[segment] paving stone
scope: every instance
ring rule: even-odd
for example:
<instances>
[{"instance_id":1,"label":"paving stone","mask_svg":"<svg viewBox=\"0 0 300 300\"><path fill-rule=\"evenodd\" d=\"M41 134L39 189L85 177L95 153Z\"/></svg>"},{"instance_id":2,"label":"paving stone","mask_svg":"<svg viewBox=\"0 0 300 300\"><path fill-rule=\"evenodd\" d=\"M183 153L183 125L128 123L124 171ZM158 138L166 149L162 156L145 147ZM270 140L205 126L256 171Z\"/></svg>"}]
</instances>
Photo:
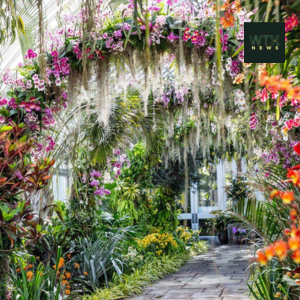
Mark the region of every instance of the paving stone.
<instances>
[{"instance_id":1,"label":"paving stone","mask_svg":"<svg viewBox=\"0 0 300 300\"><path fill-rule=\"evenodd\" d=\"M172 290L168 289L151 289L151 290L146 292L146 295L153 295L162 294L166 294L170 291Z\"/></svg>"},{"instance_id":2,"label":"paving stone","mask_svg":"<svg viewBox=\"0 0 300 300\"><path fill-rule=\"evenodd\" d=\"M183 294L181 293L185 294L184 293L188 294L192 293L191 294L195 293L195 289L172 289L168 291L167 294L174 293L178 293ZM203 292L204 290L205 289L201 289L197 290L197 292Z\"/></svg>"},{"instance_id":3,"label":"paving stone","mask_svg":"<svg viewBox=\"0 0 300 300\"><path fill-rule=\"evenodd\" d=\"M155 296L151 299L179 299L184 300L191 299L191 295L193 294L176 294L172 293L174 294L168 294L161 296L163 297L157 296Z\"/></svg>"},{"instance_id":4,"label":"paving stone","mask_svg":"<svg viewBox=\"0 0 300 300\"><path fill-rule=\"evenodd\" d=\"M249 250L244 247L245 249L239 246L218 246L212 248L208 254L198 256L189 261L180 270L175 273L168 275L163 279L144 289L143 295L129 298L127 300L154 300L158 299L185 300L249 300L248 294L247 283L249 272L247 269L249 261Z\"/></svg>"}]
</instances>

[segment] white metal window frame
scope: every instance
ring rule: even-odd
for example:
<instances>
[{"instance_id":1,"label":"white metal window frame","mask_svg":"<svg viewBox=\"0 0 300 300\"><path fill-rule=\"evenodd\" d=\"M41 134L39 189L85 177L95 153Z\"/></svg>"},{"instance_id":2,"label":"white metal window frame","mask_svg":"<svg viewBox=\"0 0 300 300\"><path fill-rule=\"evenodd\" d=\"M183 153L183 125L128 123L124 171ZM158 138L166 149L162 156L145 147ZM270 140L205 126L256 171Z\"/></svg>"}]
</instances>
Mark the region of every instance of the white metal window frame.
<instances>
[{"instance_id":1,"label":"white metal window frame","mask_svg":"<svg viewBox=\"0 0 300 300\"><path fill-rule=\"evenodd\" d=\"M199 219L209 219L214 217L210 213L215 210L222 210L226 209L227 196L226 189L226 185L225 161L221 159L217 165L217 185L218 201L218 205L214 206L202 207L202 211L200 214L199 211L198 194L197 183L193 184L190 190L190 197L189 201L190 201L191 213L184 213L180 214L180 220L191 220L191 225L192 229L197 230L199 227ZM232 178L235 179L237 175L237 164L235 160L231 160L231 166ZM246 173L247 169L246 163L245 159L242 159L242 173Z\"/></svg>"}]
</instances>

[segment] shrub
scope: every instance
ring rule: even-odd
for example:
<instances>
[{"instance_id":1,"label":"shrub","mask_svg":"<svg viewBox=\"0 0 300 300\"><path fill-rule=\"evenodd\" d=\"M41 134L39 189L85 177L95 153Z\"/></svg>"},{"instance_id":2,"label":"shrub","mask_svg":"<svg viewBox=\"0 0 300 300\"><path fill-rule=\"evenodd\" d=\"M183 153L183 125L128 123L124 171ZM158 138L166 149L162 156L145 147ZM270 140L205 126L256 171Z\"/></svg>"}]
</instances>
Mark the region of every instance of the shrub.
<instances>
[{"instance_id":1,"label":"shrub","mask_svg":"<svg viewBox=\"0 0 300 300\"><path fill-rule=\"evenodd\" d=\"M161 255L166 253L168 254L173 253L175 252L178 245L174 238L172 234L168 233L164 232L166 233L153 233L146 236L142 239L138 240L138 245L142 248L144 252L149 252L154 253L157 255Z\"/></svg>"},{"instance_id":2,"label":"shrub","mask_svg":"<svg viewBox=\"0 0 300 300\"><path fill-rule=\"evenodd\" d=\"M156 257L150 262L145 264L142 268L135 270L132 274L128 275L124 275L120 278L115 277L115 281L111 283L108 288L101 289L91 296L87 296L82 300L114 300L126 298L126 297L139 294L142 292L142 288L170 273L177 271L191 256L186 252L177 255Z\"/></svg>"}]
</instances>

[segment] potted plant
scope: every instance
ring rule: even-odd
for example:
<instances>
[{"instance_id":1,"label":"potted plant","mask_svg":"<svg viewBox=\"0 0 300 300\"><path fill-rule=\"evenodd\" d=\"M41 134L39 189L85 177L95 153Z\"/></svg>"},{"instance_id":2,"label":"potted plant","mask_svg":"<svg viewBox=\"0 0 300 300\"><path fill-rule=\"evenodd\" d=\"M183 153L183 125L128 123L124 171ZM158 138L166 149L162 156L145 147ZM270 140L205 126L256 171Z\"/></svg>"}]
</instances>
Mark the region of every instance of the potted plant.
<instances>
[{"instance_id":1,"label":"potted plant","mask_svg":"<svg viewBox=\"0 0 300 300\"><path fill-rule=\"evenodd\" d=\"M227 229L230 219L230 218L226 216L220 215L221 216L217 216L217 217L215 220L215 229L216 229L218 234L218 238L221 244L228 244L228 236Z\"/></svg>"},{"instance_id":2,"label":"potted plant","mask_svg":"<svg viewBox=\"0 0 300 300\"><path fill-rule=\"evenodd\" d=\"M249 192L247 188L246 181L246 179L242 177L238 177L240 178L234 179L232 180L229 186L226 187L227 193L227 199L232 201L232 204L235 205L241 200L244 199L246 199Z\"/></svg>"},{"instance_id":3,"label":"potted plant","mask_svg":"<svg viewBox=\"0 0 300 300\"><path fill-rule=\"evenodd\" d=\"M234 239L236 244L238 245L245 244L246 242L245 238L247 234L247 233L246 229L233 227L232 230L232 231L234 235Z\"/></svg>"}]
</instances>

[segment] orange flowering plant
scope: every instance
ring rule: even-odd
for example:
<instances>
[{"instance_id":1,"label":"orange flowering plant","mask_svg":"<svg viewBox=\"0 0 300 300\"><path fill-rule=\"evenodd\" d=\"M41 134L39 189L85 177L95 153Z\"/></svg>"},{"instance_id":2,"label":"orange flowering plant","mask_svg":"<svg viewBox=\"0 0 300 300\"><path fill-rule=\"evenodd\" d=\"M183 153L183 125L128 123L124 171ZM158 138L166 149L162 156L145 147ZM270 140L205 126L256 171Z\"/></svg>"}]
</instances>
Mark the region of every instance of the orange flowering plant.
<instances>
[{"instance_id":1,"label":"orange flowering plant","mask_svg":"<svg viewBox=\"0 0 300 300\"><path fill-rule=\"evenodd\" d=\"M300 201L300 164L287 170L287 179L282 182L284 184L291 184L293 188L289 190L283 190L275 189L270 192L270 201L277 199L281 200L284 205L289 211L289 215L288 226L284 230L281 237L274 242L263 248L258 250L256 259L263 267L272 263L276 258L285 274L282 278L290 285L299 286L300 282L300 237L300 209L299 205ZM294 146L295 152L300 155L300 143Z\"/></svg>"},{"instance_id":2,"label":"orange flowering plant","mask_svg":"<svg viewBox=\"0 0 300 300\"><path fill-rule=\"evenodd\" d=\"M10 292L12 299L36 300L61 299L63 300L68 298L71 293L71 285L70 281L72 277L71 273L67 272L66 267L66 262L62 255L62 251L59 247L56 264L52 265L50 261L46 264L41 262L36 258L25 266L19 267L12 269L12 277L11 275L13 289Z\"/></svg>"}]
</instances>

